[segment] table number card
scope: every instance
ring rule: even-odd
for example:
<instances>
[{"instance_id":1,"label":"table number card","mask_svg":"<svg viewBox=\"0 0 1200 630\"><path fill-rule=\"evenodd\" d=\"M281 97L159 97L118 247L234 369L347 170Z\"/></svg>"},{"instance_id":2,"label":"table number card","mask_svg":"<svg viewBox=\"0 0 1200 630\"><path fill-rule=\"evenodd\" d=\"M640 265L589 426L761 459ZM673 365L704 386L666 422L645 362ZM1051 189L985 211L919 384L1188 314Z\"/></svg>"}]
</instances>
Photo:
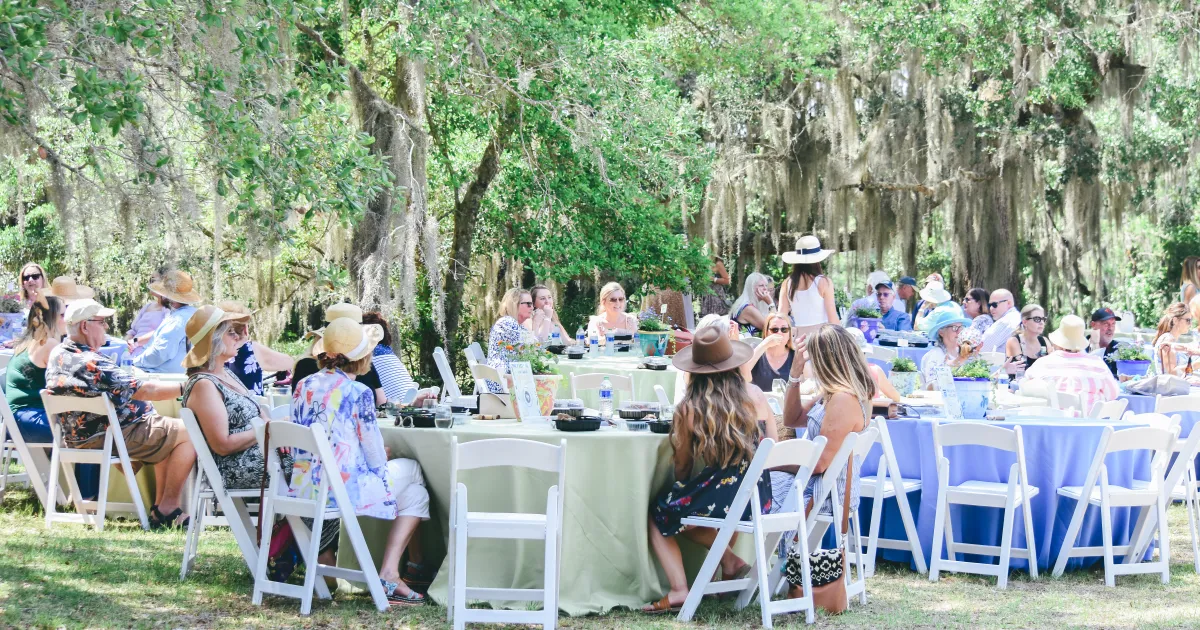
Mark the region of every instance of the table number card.
<instances>
[{"instance_id":1,"label":"table number card","mask_svg":"<svg viewBox=\"0 0 1200 630\"><path fill-rule=\"evenodd\" d=\"M513 379L513 392L522 419L532 419L541 416L539 401L536 390L536 386L533 376L530 362L512 362L510 366L510 372Z\"/></svg>"},{"instance_id":2,"label":"table number card","mask_svg":"<svg viewBox=\"0 0 1200 630\"><path fill-rule=\"evenodd\" d=\"M944 365L938 365L933 367L935 381L943 397L945 413L950 419L963 419L962 407L957 395L952 372L948 366Z\"/></svg>"}]
</instances>

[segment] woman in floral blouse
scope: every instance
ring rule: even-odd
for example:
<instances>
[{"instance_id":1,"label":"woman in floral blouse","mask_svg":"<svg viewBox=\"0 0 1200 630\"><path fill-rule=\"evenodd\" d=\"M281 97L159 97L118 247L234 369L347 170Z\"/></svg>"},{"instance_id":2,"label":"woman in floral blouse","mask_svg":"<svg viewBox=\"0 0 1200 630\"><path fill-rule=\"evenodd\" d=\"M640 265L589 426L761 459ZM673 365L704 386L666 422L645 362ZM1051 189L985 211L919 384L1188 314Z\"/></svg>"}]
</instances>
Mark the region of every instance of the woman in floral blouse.
<instances>
[{"instance_id":1,"label":"woman in floral blouse","mask_svg":"<svg viewBox=\"0 0 1200 630\"><path fill-rule=\"evenodd\" d=\"M398 605L422 604L425 597L413 591L400 579L399 561L419 522L429 518L429 497L419 465L411 459L388 460L375 412L374 393L354 378L370 370L373 349L382 337L382 327L372 324L364 325L346 317L331 322L313 349L322 370L300 381L293 395L292 422L309 427L317 422L325 427L351 502L357 515L394 521L378 572L390 603ZM296 451L289 492L290 496L312 496L320 486L326 462L314 462L310 453ZM409 557L420 556L415 545Z\"/></svg>"},{"instance_id":2,"label":"woman in floral blouse","mask_svg":"<svg viewBox=\"0 0 1200 630\"><path fill-rule=\"evenodd\" d=\"M519 288L512 288L506 292L501 302L500 317L492 327L489 338L487 364L503 374L508 374L510 364L522 344L537 343L537 338L523 325L533 314L533 301L529 291ZM502 391L499 384L488 380L489 392L498 393Z\"/></svg>"}]
</instances>

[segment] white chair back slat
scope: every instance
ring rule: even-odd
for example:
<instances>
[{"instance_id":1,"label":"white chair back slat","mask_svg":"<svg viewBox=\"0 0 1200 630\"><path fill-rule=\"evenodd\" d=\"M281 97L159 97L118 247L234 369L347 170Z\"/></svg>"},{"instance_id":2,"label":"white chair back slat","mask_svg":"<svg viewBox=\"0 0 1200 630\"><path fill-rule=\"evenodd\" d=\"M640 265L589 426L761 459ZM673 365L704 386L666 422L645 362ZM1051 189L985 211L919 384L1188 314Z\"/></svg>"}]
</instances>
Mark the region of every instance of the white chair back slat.
<instances>
[{"instance_id":1,"label":"white chair back slat","mask_svg":"<svg viewBox=\"0 0 1200 630\"><path fill-rule=\"evenodd\" d=\"M951 446L968 445L985 446L1015 453L1020 446L1020 439L1017 430L987 424L972 422L961 422L948 424L934 423L934 433L937 456L943 457L942 448Z\"/></svg>"},{"instance_id":2,"label":"white chair back slat","mask_svg":"<svg viewBox=\"0 0 1200 630\"><path fill-rule=\"evenodd\" d=\"M1162 414L1169 414L1183 412L1200 412L1200 395L1166 396L1156 396L1154 412Z\"/></svg>"},{"instance_id":3,"label":"white chair back slat","mask_svg":"<svg viewBox=\"0 0 1200 630\"><path fill-rule=\"evenodd\" d=\"M1049 390L1051 406L1060 409L1082 409L1082 401L1079 395L1060 392L1052 388Z\"/></svg>"},{"instance_id":4,"label":"white chair back slat","mask_svg":"<svg viewBox=\"0 0 1200 630\"><path fill-rule=\"evenodd\" d=\"M866 457L874 445L879 439L879 429L873 426L868 426L868 428L858 434L854 451L854 456L860 460Z\"/></svg>"},{"instance_id":5,"label":"white chair back slat","mask_svg":"<svg viewBox=\"0 0 1200 630\"><path fill-rule=\"evenodd\" d=\"M1127 408L1128 404L1128 400L1123 398L1119 398L1111 401L1096 402L1089 413L1089 417L1095 419L1121 419Z\"/></svg>"},{"instance_id":6,"label":"white chair back slat","mask_svg":"<svg viewBox=\"0 0 1200 630\"><path fill-rule=\"evenodd\" d=\"M605 378L609 379L614 391L614 395L618 392L624 392L628 398L632 399L634 391L634 384L632 376L608 374L604 373L592 373L580 374L572 373L570 377L572 398L577 398L580 391L598 390Z\"/></svg>"},{"instance_id":7,"label":"white chair back slat","mask_svg":"<svg viewBox=\"0 0 1200 630\"><path fill-rule=\"evenodd\" d=\"M1005 412L1006 416L1011 417L1034 417L1057 418L1066 418L1074 416L1074 409L1059 409L1054 407L1044 406L1027 406L1010 409Z\"/></svg>"},{"instance_id":8,"label":"white chair back slat","mask_svg":"<svg viewBox=\"0 0 1200 630\"><path fill-rule=\"evenodd\" d=\"M444 395L453 401L462 397L461 391L458 385L454 374L444 350L440 347L436 347L433 352L433 356L436 366L443 381L443 386L442 390Z\"/></svg>"},{"instance_id":9,"label":"white chair back slat","mask_svg":"<svg viewBox=\"0 0 1200 630\"><path fill-rule=\"evenodd\" d=\"M520 467L536 469L546 472L559 472L561 466L562 446L511 438L499 438L459 443L457 449L456 466L457 470L470 470L493 467Z\"/></svg>"},{"instance_id":10,"label":"white chair back slat","mask_svg":"<svg viewBox=\"0 0 1200 630\"><path fill-rule=\"evenodd\" d=\"M501 389L501 393L508 393L507 379L495 368L483 363L477 363L469 366L474 380L475 378L477 391L481 393L489 391L485 381L492 381L497 383Z\"/></svg>"},{"instance_id":11,"label":"white chair back slat","mask_svg":"<svg viewBox=\"0 0 1200 630\"><path fill-rule=\"evenodd\" d=\"M814 466L826 446L827 439L823 436L818 436L815 440L801 439L794 439L777 442L770 451L764 464L764 468L772 469L790 465L797 465L797 462L807 462L812 461Z\"/></svg>"},{"instance_id":12,"label":"white chair back slat","mask_svg":"<svg viewBox=\"0 0 1200 630\"><path fill-rule=\"evenodd\" d=\"M670 399L669 399L664 387L662 385L656 384L654 387L656 398L660 405L664 408L670 405L671 403Z\"/></svg>"},{"instance_id":13,"label":"white chair back slat","mask_svg":"<svg viewBox=\"0 0 1200 630\"><path fill-rule=\"evenodd\" d=\"M1156 419L1152 426L1126 428L1115 432L1112 439L1108 443L1104 454L1109 454L1133 450L1164 451L1169 455L1173 450L1175 439L1172 435L1177 435L1180 421L1178 415L1167 419L1164 425L1160 419ZM1133 418L1133 422L1144 422L1138 419L1151 414L1141 414Z\"/></svg>"},{"instance_id":14,"label":"white chair back slat","mask_svg":"<svg viewBox=\"0 0 1200 630\"><path fill-rule=\"evenodd\" d=\"M482 364L486 363L486 356L478 342L472 342L464 351L468 361L468 365Z\"/></svg>"}]
</instances>

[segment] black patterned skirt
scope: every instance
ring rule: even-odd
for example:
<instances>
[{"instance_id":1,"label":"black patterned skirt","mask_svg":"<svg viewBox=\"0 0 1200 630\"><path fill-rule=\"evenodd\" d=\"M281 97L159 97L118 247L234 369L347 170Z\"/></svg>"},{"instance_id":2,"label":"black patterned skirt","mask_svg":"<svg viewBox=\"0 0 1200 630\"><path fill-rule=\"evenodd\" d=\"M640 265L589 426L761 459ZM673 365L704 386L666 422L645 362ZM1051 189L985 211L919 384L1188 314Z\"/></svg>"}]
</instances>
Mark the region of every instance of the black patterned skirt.
<instances>
[{"instance_id":1,"label":"black patterned skirt","mask_svg":"<svg viewBox=\"0 0 1200 630\"><path fill-rule=\"evenodd\" d=\"M698 475L687 481L676 481L655 499L651 511L655 524L664 536L678 535L684 528L682 519L689 517L725 518L749 465L749 461L744 461L723 469L707 466ZM772 502L771 484L768 476L765 472L760 478L757 485L763 514L770 510ZM742 520L750 519L750 507L742 514Z\"/></svg>"}]
</instances>

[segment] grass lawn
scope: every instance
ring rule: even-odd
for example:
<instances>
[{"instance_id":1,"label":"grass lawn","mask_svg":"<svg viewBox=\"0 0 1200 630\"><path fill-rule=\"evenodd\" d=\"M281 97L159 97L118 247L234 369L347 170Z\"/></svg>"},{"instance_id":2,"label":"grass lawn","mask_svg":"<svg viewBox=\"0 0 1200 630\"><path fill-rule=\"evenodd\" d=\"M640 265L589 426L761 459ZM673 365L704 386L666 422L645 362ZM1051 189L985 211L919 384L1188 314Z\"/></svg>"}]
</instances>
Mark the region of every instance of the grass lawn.
<instances>
[{"instance_id":1,"label":"grass lawn","mask_svg":"<svg viewBox=\"0 0 1200 630\"><path fill-rule=\"evenodd\" d=\"M74 524L59 524L47 532L32 494L22 488L10 490L0 508L0 627L143 627L180 628L203 627L445 627L445 609L432 606L377 613L366 596L336 596L332 602L315 601L311 617L300 617L298 601L268 596L261 608L250 604L251 581L233 539L226 530L210 530L202 537L196 568L184 584L178 581L183 533L147 533L125 522L111 524L101 535ZM1102 571L1094 570L1031 582L1024 573L1015 575L1006 592L994 589L994 580L946 574L934 585L901 565L883 564L868 582L869 604L852 604L850 613L834 618L818 617L817 627L876 627L1143 628L1200 626L1200 578L1194 573L1185 512L1178 506L1171 509L1173 576L1170 586L1162 586L1155 576L1119 577L1116 589L1104 588ZM759 628L759 616L756 604L738 613L729 602L704 601L693 624L678 624L672 618L652 617L629 611L615 611L607 615L559 619L564 628ZM778 626L804 627L802 617L776 617Z\"/></svg>"}]
</instances>

